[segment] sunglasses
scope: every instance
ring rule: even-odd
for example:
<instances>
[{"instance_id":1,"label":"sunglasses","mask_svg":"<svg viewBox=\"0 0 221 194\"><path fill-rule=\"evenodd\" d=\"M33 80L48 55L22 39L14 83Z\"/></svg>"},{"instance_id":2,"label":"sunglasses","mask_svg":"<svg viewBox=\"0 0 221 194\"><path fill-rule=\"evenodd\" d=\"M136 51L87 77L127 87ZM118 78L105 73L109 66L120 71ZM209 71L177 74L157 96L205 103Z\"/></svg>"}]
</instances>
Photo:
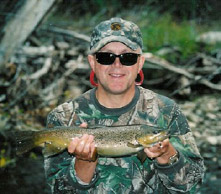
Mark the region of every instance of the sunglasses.
<instances>
[{"instance_id":1,"label":"sunglasses","mask_svg":"<svg viewBox=\"0 0 221 194\"><path fill-rule=\"evenodd\" d=\"M113 64L116 58L118 57L120 60L120 62L122 65L131 66L137 63L137 59L140 54L134 53L125 53L118 55L112 53L106 52L99 52L95 53L95 54L97 62L103 65L109 65Z\"/></svg>"}]
</instances>

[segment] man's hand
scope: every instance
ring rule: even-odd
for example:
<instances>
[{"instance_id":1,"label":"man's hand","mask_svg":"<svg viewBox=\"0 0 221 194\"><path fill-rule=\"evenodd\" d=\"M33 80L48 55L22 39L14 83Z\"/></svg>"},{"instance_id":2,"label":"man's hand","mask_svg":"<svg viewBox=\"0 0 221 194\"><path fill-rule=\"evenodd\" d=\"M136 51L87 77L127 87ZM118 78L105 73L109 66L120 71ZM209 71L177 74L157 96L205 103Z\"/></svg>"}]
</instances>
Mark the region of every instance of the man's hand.
<instances>
[{"instance_id":1,"label":"man's hand","mask_svg":"<svg viewBox=\"0 0 221 194\"><path fill-rule=\"evenodd\" d=\"M165 139L164 141L160 142L152 147L148 148L145 148L144 151L146 153L149 158L156 158L157 162L160 164L168 164L169 162L169 158L174 155L175 155L177 151L176 150L173 146L169 141L169 139Z\"/></svg>"},{"instance_id":2,"label":"man's hand","mask_svg":"<svg viewBox=\"0 0 221 194\"><path fill-rule=\"evenodd\" d=\"M76 158L80 160L90 161L94 160L94 156L96 151L95 146L94 140L94 136L86 134L84 134L81 138L75 137L77 138L73 138L68 147L68 152L75 155Z\"/></svg>"},{"instance_id":3,"label":"man's hand","mask_svg":"<svg viewBox=\"0 0 221 194\"><path fill-rule=\"evenodd\" d=\"M79 138L77 137L72 139L72 140L68 146L68 151L70 154L74 154L76 158L75 163L75 170L78 177L82 181L86 183L89 183L93 177L95 172L95 170L97 163L96 154L96 150L94 140L94 136L86 134L83 135L83 136ZM80 126L83 127L87 127L87 124L84 123Z\"/></svg>"}]
</instances>

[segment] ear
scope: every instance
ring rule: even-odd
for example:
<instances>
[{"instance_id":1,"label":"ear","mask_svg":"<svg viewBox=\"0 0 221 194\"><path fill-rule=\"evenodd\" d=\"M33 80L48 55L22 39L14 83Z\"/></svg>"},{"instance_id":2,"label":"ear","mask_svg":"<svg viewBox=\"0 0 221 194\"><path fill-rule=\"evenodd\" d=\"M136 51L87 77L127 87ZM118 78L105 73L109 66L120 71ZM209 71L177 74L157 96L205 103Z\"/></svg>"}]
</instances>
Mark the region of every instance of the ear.
<instances>
[{"instance_id":1,"label":"ear","mask_svg":"<svg viewBox=\"0 0 221 194\"><path fill-rule=\"evenodd\" d=\"M139 58L139 61L138 66L139 64L138 73L139 73L143 67L143 66L145 62L145 58L142 54Z\"/></svg>"},{"instance_id":2,"label":"ear","mask_svg":"<svg viewBox=\"0 0 221 194\"><path fill-rule=\"evenodd\" d=\"M95 69L95 59L93 55L88 55L88 61L92 70L94 71Z\"/></svg>"}]
</instances>

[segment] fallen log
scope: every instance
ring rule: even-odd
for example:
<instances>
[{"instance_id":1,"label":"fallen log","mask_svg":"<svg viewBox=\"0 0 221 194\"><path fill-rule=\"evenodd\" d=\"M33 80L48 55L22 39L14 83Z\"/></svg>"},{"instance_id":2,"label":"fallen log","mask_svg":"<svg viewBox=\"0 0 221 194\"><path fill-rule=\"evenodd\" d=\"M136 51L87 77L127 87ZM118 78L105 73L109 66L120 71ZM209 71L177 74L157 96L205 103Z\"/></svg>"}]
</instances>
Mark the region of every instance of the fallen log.
<instances>
[{"instance_id":1,"label":"fallen log","mask_svg":"<svg viewBox=\"0 0 221 194\"><path fill-rule=\"evenodd\" d=\"M190 79L190 83L188 85L181 87L184 89L193 84L199 83L204 85L212 89L221 91L221 84L215 84L211 82L203 76L199 75L195 75L182 68L175 67L175 66L176 65L172 64L166 60L158 57L156 56L151 53L144 53L144 55L146 59L147 62L154 64L170 71L186 77L189 79ZM217 74L217 69L216 71L211 74ZM218 73L221 73L220 67ZM176 92L181 90L178 90L174 93L178 93ZM218 62L217 60L216 62ZM207 77L209 77L208 75Z\"/></svg>"},{"instance_id":2,"label":"fallen log","mask_svg":"<svg viewBox=\"0 0 221 194\"><path fill-rule=\"evenodd\" d=\"M47 56L51 56L55 50L54 46L52 45L50 46L44 46L36 47L28 46L24 46L19 50L16 52L17 54L26 55L28 57L32 57Z\"/></svg>"},{"instance_id":3,"label":"fallen log","mask_svg":"<svg viewBox=\"0 0 221 194\"><path fill-rule=\"evenodd\" d=\"M43 68L34 73L28 76L25 76L25 79L28 79L33 80L38 79L42 76L48 73L49 70L52 64L52 59L53 58L49 57L47 58L46 59L44 65L45 66L41 67Z\"/></svg>"},{"instance_id":4,"label":"fallen log","mask_svg":"<svg viewBox=\"0 0 221 194\"><path fill-rule=\"evenodd\" d=\"M51 32L56 33L67 36L71 36L71 37L83 40L87 42L90 42L90 37L81 33L76 32L72 30L69 30L56 27L50 26L51 27L43 26L40 30Z\"/></svg>"}]
</instances>

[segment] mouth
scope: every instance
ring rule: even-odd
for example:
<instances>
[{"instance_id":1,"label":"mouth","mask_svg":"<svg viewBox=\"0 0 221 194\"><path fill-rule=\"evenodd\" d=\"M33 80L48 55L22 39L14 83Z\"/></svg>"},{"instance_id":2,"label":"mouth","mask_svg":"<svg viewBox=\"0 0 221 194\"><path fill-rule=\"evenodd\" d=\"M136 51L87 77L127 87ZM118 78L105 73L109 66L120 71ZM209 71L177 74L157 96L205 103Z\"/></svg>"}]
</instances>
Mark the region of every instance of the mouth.
<instances>
[{"instance_id":1,"label":"mouth","mask_svg":"<svg viewBox=\"0 0 221 194\"><path fill-rule=\"evenodd\" d=\"M126 75L122 74L110 73L109 75L113 78L121 78L125 76Z\"/></svg>"}]
</instances>

